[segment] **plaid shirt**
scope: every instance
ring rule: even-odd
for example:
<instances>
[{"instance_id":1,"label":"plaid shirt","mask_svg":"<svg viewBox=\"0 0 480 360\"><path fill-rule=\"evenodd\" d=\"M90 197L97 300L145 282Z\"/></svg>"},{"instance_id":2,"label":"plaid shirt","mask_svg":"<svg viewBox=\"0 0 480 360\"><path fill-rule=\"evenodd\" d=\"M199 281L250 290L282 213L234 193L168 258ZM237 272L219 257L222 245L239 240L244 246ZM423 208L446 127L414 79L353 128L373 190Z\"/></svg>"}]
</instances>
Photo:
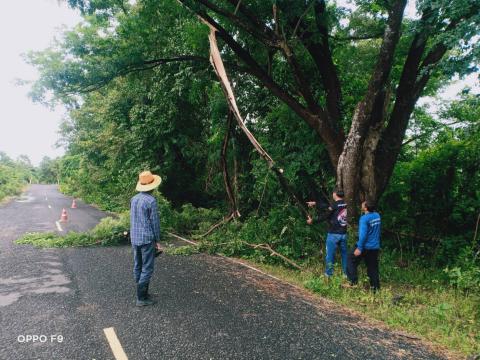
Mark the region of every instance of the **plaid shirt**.
<instances>
[{"instance_id":1,"label":"plaid shirt","mask_svg":"<svg viewBox=\"0 0 480 360\"><path fill-rule=\"evenodd\" d=\"M140 192L131 199L130 228L131 245L138 246L143 245L158 241L160 240L160 225L156 200L150 193Z\"/></svg>"}]
</instances>

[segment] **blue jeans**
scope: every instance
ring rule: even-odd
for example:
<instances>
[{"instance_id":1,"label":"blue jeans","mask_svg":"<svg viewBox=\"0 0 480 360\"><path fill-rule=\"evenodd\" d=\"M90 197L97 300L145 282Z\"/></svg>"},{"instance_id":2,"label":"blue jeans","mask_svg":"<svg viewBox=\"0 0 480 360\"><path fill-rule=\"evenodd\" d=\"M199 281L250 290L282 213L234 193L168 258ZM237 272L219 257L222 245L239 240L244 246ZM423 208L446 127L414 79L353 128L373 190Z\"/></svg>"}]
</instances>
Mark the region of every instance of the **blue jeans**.
<instances>
[{"instance_id":1,"label":"blue jeans","mask_svg":"<svg viewBox=\"0 0 480 360\"><path fill-rule=\"evenodd\" d=\"M327 233L326 246L326 268L325 273L328 277L333 275L333 266L335 262L335 256L337 245L339 245L341 253L342 261L342 269L344 274L348 273L347 272L347 234L341 234Z\"/></svg>"},{"instance_id":2,"label":"blue jeans","mask_svg":"<svg viewBox=\"0 0 480 360\"><path fill-rule=\"evenodd\" d=\"M137 283L148 283L153 273L154 267L154 255L155 251L154 247L155 243L154 242L145 245L133 246L134 258L134 269L133 269L135 281Z\"/></svg>"}]
</instances>

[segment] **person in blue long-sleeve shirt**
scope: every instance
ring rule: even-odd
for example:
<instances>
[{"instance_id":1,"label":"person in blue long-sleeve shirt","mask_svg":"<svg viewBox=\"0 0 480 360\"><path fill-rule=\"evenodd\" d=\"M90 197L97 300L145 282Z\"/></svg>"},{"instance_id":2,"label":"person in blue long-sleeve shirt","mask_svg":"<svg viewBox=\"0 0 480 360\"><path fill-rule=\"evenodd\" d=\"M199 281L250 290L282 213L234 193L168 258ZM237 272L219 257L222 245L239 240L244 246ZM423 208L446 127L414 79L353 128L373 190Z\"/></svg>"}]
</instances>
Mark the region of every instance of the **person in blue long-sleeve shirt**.
<instances>
[{"instance_id":1,"label":"person in blue long-sleeve shirt","mask_svg":"<svg viewBox=\"0 0 480 360\"><path fill-rule=\"evenodd\" d=\"M370 285L374 291L380 289L379 273L378 258L380 246L381 218L372 202L366 201L362 203L362 212L364 212L359 221L359 237L354 251L349 255L347 269L347 277L352 285L357 284L358 279L357 267L364 258L367 268L367 274L370 280Z\"/></svg>"},{"instance_id":2,"label":"person in blue long-sleeve shirt","mask_svg":"<svg viewBox=\"0 0 480 360\"><path fill-rule=\"evenodd\" d=\"M154 301L150 299L148 292L149 288L149 284L154 268L155 249L160 252L160 224L156 199L151 192L160 185L161 179L159 175L154 175L149 171L145 171L140 174L136 189L139 193L134 196L131 200L130 213L130 235L134 256L134 278L137 285L137 295L136 306L142 306L153 305Z\"/></svg>"}]
</instances>

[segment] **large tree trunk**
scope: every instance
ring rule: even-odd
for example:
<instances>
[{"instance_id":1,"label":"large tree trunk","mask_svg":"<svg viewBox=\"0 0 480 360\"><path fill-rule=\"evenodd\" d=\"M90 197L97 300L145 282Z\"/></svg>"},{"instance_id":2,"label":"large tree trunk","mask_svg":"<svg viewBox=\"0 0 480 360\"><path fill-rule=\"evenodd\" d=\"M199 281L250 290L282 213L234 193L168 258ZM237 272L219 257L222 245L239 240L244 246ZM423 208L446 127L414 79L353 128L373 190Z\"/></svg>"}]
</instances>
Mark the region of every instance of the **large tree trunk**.
<instances>
[{"instance_id":1,"label":"large tree trunk","mask_svg":"<svg viewBox=\"0 0 480 360\"><path fill-rule=\"evenodd\" d=\"M345 193L345 201L347 202L350 221L358 216L361 202L367 200L377 202L383 191L382 184L389 180L383 178L379 181L378 169L376 164L375 153L380 138L381 128L372 129L364 138L352 136L353 140L349 143L348 140L346 145L351 145L351 149L343 151L337 170L337 187L343 189ZM358 146L358 142L363 142L363 146Z\"/></svg>"},{"instance_id":2,"label":"large tree trunk","mask_svg":"<svg viewBox=\"0 0 480 360\"><path fill-rule=\"evenodd\" d=\"M359 203L367 198L376 202L379 195L376 174L379 170L376 166L375 155L377 147L381 138L386 118L386 110L389 100L389 77L395 50L400 34L401 26L406 0L397 0L389 11L389 17L387 22L379 55L364 98L358 103L353 116L351 127L337 164L337 186L345 191L350 221L358 215Z\"/></svg>"}]
</instances>

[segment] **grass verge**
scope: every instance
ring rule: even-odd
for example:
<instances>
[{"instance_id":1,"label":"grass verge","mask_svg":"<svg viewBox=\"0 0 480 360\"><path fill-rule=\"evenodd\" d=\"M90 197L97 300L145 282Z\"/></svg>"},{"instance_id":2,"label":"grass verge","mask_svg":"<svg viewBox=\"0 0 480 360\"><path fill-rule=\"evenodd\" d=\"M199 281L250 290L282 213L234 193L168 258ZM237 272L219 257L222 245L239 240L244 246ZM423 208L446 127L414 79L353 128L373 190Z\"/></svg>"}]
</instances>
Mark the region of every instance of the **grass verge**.
<instances>
[{"instance_id":1,"label":"grass verge","mask_svg":"<svg viewBox=\"0 0 480 360\"><path fill-rule=\"evenodd\" d=\"M43 248L62 247L74 247L98 245L106 246L117 245L126 241L125 233L129 228L129 217L128 212L120 214L118 218L107 217L101 220L99 224L89 231L84 233L70 232L62 236L57 233L28 233L16 241L17 244L28 244Z\"/></svg>"},{"instance_id":2,"label":"grass verge","mask_svg":"<svg viewBox=\"0 0 480 360\"><path fill-rule=\"evenodd\" d=\"M306 288L315 293L327 298L374 319L382 321L392 329L407 331L431 342L445 347L458 355L468 355L480 353L480 294L464 292L437 284L433 286L405 284L386 281L382 281L382 288L376 295L368 290L369 285L365 273L361 274L362 283L354 288L342 288L346 281L342 276L336 275L328 280L321 275L323 268L315 267L308 268L303 272L287 269L277 265L270 265L249 261L261 270L298 286Z\"/></svg>"},{"instance_id":3,"label":"grass verge","mask_svg":"<svg viewBox=\"0 0 480 360\"><path fill-rule=\"evenodd\" d=\"M341 274L341 268L335 268L336 275L327 280L323 275L324 269L322 262L311 263L302 272L279 265L266 264L251 258L239 257L242 261L247 262L265 272L292 284L301 287L353 310L366 316L384 322L391 330L404 331L447 349L458 358L480 353L480 293L476 291L467 291L459 290L441 281L441 271L424 268L421 264L412 262L406 267L398 267L394 259L384 256L381 262L381 290L375 295L369 289L368 279L365 269L359 268L360 284L354 288L343 288L347 281ZM187 255L205 250L205 244L183 246L168 252L172 255Z\"/></svg>"}]
</instances>

